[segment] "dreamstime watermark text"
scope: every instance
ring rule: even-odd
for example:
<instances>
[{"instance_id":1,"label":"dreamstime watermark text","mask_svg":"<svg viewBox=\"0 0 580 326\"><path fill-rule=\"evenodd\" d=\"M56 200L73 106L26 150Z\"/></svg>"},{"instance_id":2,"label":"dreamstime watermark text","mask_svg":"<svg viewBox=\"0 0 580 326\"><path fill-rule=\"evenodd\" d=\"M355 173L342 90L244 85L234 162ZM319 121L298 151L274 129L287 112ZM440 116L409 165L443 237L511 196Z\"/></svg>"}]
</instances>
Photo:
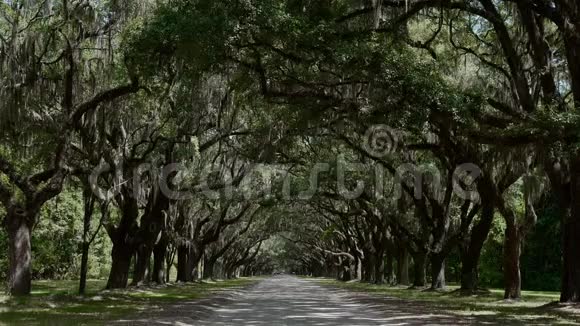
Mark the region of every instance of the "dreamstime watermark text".
<instances>
[{"instance_id":1,"label":"dreamstime watermark text","mask_svg":"<svg viewBox=\"0 0 580 326\"><path fill-rule=\"evenodd\" d=\"M173 201L188 200L204 196L210 199L239 197L245 199L260 198L276 198L284 200L310 200L319 193L331 192L346 200L352 200L369 193L376 199L399 199L406 194L419 199L424 195L437 196L443 194L451 186L454 195L461 199L474 201L478 199L475 183L482 173L477 165L469 163L459 165L452 171L442 171L432 164L415 164L407 163L385 166L385 161L399 149L399 132L385 125L377 125L368 129L364 136L362 148L369 157L378 158L373 164L360 162L349 162L344 155L339 155L330 162L315 163L301 169L297 176L291 172L289 166L281 164L252 164L244 169L228 169L210 164L201 167L195 164L173 163L160 166L148 163L128 168L120 164L113 165L103 162L94 169L89 179L94 194L102 200L110 200L119 194L138 196L155 187L165 196Z\"/></svg>"}]
</instances>

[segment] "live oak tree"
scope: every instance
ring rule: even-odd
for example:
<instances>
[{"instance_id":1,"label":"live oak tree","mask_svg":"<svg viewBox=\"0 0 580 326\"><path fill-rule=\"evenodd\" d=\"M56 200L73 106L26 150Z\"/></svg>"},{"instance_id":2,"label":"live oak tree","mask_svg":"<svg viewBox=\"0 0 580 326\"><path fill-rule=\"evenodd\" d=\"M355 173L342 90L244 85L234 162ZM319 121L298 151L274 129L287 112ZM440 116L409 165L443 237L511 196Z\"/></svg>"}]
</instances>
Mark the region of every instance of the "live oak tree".
<instances>
[{"instance_id":1,"label":"live oak tree","mask_svg":"<svg viewBox=\"0 0 580 326\"><path fill-rule=\"evenodd\" d=\"M2 149L0 155L0 171L2 175L0 186L0 198L6 212L3 224L9 237L10 268L8 289L11 294L18 295L29 294L31 289L31 252L30 237L38 218L39 211L46 202L61 193L65 179L70 172L68 161L76 132L82 129L82 119L102 105L139 90L138 78L130 73L128 67L117 80L109 78L103 79L99 72L99 64L106 50L106 38L120 16L113 7L94 8L87 3L79 2L74 4L46 1L32 4L21 0L1 3L1 45L2 111Z\"/></svg>"}]
</instances>

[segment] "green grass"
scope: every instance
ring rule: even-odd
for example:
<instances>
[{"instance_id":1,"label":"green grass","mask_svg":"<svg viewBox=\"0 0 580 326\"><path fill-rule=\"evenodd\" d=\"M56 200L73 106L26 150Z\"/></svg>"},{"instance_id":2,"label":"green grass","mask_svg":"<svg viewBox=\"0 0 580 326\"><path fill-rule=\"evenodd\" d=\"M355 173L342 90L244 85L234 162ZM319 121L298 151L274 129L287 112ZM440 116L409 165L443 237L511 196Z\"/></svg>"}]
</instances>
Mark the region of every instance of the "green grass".
<instances>
[{"instance_id":1,"label":"green grass","mask_svg":"<svg viewBox=\"0 0 580 326\"><path fill-rule=\"evenodd\" d=\"M128 317L141 311L146 311L150 312L172 303L197 299L223 289L244 287L254 283L256 279L243 278L239 279L223 281L186 284L172 284L165 286L140 288L136 289L104 291L105 281L93 280L87 283L87 296L76 296L78 281L37 281L33 283L32 296L19 298L4 296L0 296L0 325L102 325L111 320Z\"/></svg>"},{"instance_id":2,"label":"green grass","mask_svg":"<svg viewBox=\"0 0 580 326\"><path fill-rule=\"evenodd\" d=\"M373 294L382 297L392 297L419 303L436 311L465 316L477 316L478 320L494 322L500 321L510 323L523 322L531 324L580 324L580 307L568 306L563 306L553 303L559 299L559 293L543 291L522 291L523 299L518 301L503 301L503 289L492 289L485 293L469 296L461 295L457 290L458 286L448 286L447 291L428 291L420 289L410 289L406 287L397 287L382 285L376 285L358 282L351 282L345 283L330 279L317 278L316 281L324 285Z\"/></svg>"}]
</instances>

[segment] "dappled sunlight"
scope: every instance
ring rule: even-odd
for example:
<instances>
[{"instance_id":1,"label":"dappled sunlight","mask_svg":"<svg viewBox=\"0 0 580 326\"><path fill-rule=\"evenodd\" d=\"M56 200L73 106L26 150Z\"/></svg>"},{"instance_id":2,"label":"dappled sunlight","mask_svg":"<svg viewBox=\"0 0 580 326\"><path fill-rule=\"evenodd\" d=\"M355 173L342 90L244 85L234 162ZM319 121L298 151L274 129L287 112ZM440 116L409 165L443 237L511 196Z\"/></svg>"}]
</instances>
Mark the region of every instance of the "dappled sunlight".
<instances>
[{"instance_id":1,"label":"dappled sunlight","mask_svg":"<svg viewBox=\"0 0 580 326\"><path fill-rule=\"evenodd\" d=\"M470 316L492 316L497 315L497 312L491 311L459 311L453 312L449 311L449 313L453 313L457 315Z\"/></svg>"},{"instance_id":2,"label":"dappled sunlight","mask_svg":"<svg viewBox=\"0 0 580 326\"><path fill-rule=\"evenodd\" d=\"M524 307L533 308L542 306L546 302L530 301L523 301L525 300L514 301L498 300L500 301L482 302L474 302L474 304L479 306L486 307L484 306L491 307L503 307L501 306L510 307Z\"/></svg>"},{"instance_id":3,"label":"dappled sunlight","mask_svg":"<svg viewBox=\"0 0 580 326\"><path fill-rule=\"evenodd\" d=\"M65 324L76 325L78 321L104 321L115 317L120 324L197 325L315 325L321 326L342 325L501 325L505 324L540 325L571 322L566 316L578 313L576 305L563 305L544 307L554 294L549 292L525 292L526 298L520 301L501 301L501 291L491 290L487 296L460 296L453 292L454 286L447 292L433 292L409 289L405 287L391 287L354 282L344 283L327 279L299 278L291 276L278 276L255 283L256 279L244 279L216 282L202 282L191 284L170 284L162 286L132 288L126 290L104 291L83 297L66 294L75 292L76 282L72 281L37 282L37 290L31 298L12 298L0 296L2 321L15 319L36 325L43 320L66 320ZM96 292L96 286L104 285L102 281L90 282L90 287Z\"/></svg>"},{"instance_id":4,"label":"dappled sunlight","mask_svg":"<svg viewBox=\"0 0 580 326\"><path fill-rule=\"evenodd\" d=\"M502 324L533 325L541 325L558 323L575 324L578 314L560 311L546 305L551 299L553 292L539 292L532 298L527 297L523 300L514 300L508 301L501 299L504 293L500 290L492 289L481 295L464 296L455 291L443 292L412 290L401 290L400 288L383 285L379 286L365 283L351 283L347 284L329 279L316 279L316 282L331 288L336 287L348 289L363 302L381 303L386 306L395 305L409 310L413 308L426 314L431 311L437 314L443 314L465 318L469 318L479 324L485 324L498 325ZM525 291L531 294L535 292ZM526 316L523 320L520 316Z\"/></svg>"},{"instance_id":5,"label":"dappled sunlight","mask_svg":"<svg viewBox=\"0 0 580 326\"><path fill-rule=\"evenodd\" d=\"M311 282L291 277L277 277L262 283L241 296L238 300L252 303L253 309L237 309L238 303L233 302L226 308L216 310L216 314L205 320L200 321L199 325L231 325L231 321L236 321L235 325L392 325L439 324L458 323L454 319L447 316L416 312L408 313L398 306L389 306L373 303L363 303L354 299L346 292L322 287Z\"/></svg>"},{"instance_id":6,"label":"dappled sunlight","mask_svg":"<svg viewBox=\"0 0 580 326\"><path fill-rule=\"evenodd\" d=\"M181 311L189 310L187 305L194 300L205 302L200 297L219 292L225 288L229 288L232 294L237 292L234 288L246 286L255 282L250 279L241 279L221 282L214 284L197 283L184 285L180 284L170 284L162 286L145 286L120 290L102 290L106 281L94 280L87 281L90 295L82 296L77 295L78 281L38 281L33 283L36 289L31 297L20 298L5 296L1 296L0 307L0 325L14 321L23 322L32 325L42 324L47 322L68 325L73 325L104 322L104 320L133 318L130 316L158 313L165 311L170 304L178 302L182 305Z\"/></svg>"},{"instance_id":7,"label":"dappled sunlight","mask_svg":"<svg viewBox=\"0 0 580 326\"><path fill-rule=\"evenodd\" d=\"M522 291L522 296L525 298L536 298L538 297L543 299L544 298L548 297L554 300L555 301L559 300L560 296L560 293L556 292L540 291Z\"/></svg>"},{"instance_id":8,"label":"dappled sunlight","mask_svg":"<svg viewBox=\"0 0 580 326\"><path fill-rule=\"evenodd\" d=\"M458 317L453 315L432 311L424 307L398 300L391 300L387 303L375 300L369 297L363 298L350 292L321 286L311 281L289 276L278 276L264 281L246 290L225 293L221 296L184 303L168 307L158 314L141 316L135 320L130 320L131 324L147 324L172 325L188 324L195 320L194 325L314 325L324 326L345 325L429 325L470 324L474 321L471 316Z\"/></svg>"}]
</instances>

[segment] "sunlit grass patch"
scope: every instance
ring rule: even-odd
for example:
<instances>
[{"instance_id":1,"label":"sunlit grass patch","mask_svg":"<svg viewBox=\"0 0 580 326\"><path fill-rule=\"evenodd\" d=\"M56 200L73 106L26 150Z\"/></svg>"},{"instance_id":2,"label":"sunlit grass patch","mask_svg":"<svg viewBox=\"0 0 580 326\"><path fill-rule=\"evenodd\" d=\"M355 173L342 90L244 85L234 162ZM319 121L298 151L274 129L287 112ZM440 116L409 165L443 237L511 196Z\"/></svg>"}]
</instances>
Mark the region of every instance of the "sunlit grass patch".
<instances>
[{"instance_id":1,"label":"sunlit grass patch","mask_svg":"<svg viewBox=\"0 0 580 326\"><path fill-rule=\"evenodd\" d=\"M100 280L89 281L87 285L87 295L83 296L77 295L78 281L34 281L32 295L28 297L16 297L0 296L0 324L39 325L102 325L111 320L121 319L141 311L153 311L162 309L164 305L201 298L219 290L245 287L257 281L254 279L244 278L240 279L214 282L209 283L205 282L186 284L171 284L160 286L143 287L120 290L103 290L107 282Z\"/></svg>"},{"instance_id":2,"label":"sunlit grass patch","mask_svg":"<svg viewBox=\"0 0 580 326\"><path fill-rule=\"evenodd\" d=\"M486 319L493 319L497 321L514 321L538 324L580 324L580 309L566 309L558 306L550 307L550 303L558 300L560 293L544 291L523 291L523 300L515 301L503 301L503 289L491 289L476 295L463 295L457 291L458 287L453 285L448 287L445 291L426 291L422 289L411 289L405 286L395 286L379 285L357 282L351 282L345 283L330 279L314 278L319 284L335 287L372 294L381 297L389 297L416 302L435 311L444 311L451 314L466 316L474 316Z\"/></svg>"}]
</instances>

